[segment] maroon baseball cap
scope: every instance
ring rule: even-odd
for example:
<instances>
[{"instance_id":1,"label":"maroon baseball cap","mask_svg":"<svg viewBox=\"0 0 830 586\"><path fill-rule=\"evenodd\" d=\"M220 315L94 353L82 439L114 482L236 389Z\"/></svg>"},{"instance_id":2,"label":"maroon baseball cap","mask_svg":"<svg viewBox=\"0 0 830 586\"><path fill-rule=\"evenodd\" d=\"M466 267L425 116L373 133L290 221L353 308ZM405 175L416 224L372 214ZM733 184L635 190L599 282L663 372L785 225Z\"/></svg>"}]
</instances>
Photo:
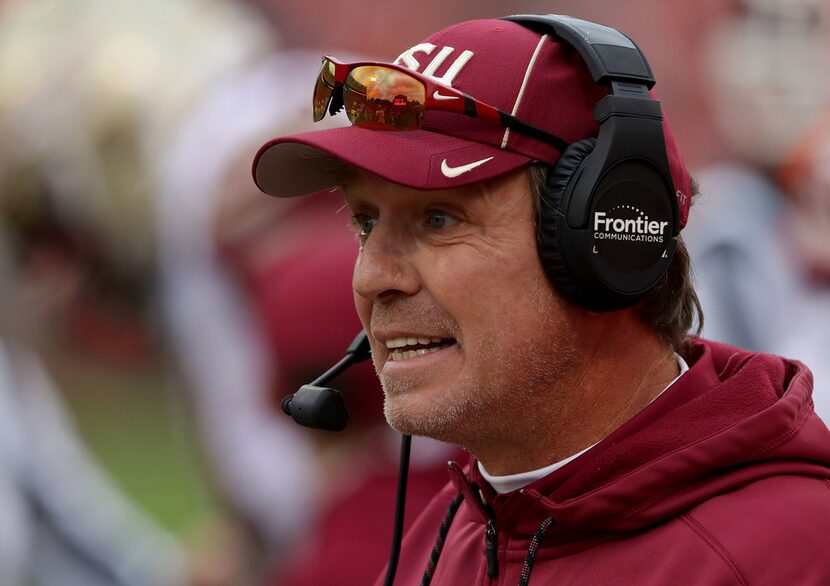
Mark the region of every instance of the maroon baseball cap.
<instances>
[{"instance_id":1,"label":"maroon baseball cap","mask_svg":"<svg viewBox=\"0 0 830 586\"><path fill-rule=\"evenodd\" d=\"M254 181L263 192L280 197L292 197L337 187L339 165L332 162L333 158L399 184L421 190L447 189L483 181L537 161L554 164L562 153L551 145L484 120L453 113L428 111L420 131L379 131L354 126L297 134L273 139L261 147L253 163ZM593 107L609 90L594 82L584 61L572 47L510 21L486 19L459 23L434 34L401 54L394 62L434 78L571 143L598 135L599 127L593 118ZM677 150L672 131L664 118L663 122L668 161L678 199L681 227L686 224L691 190L690 176Z\"/></svg>"}]
</instances>

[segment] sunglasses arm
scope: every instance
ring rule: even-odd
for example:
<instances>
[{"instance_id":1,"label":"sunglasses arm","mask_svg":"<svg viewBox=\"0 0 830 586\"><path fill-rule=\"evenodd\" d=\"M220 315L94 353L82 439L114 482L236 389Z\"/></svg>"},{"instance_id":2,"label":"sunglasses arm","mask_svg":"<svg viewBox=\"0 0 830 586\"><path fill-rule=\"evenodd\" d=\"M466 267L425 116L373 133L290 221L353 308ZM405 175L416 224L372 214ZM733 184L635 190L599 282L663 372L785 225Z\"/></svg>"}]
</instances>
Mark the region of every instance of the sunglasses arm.
<instances>
[{"instance_id":1,"label":"sunglasses arm","mask_svg":"<svg viewBox=\"0 0 830 586\"><path fill-rule=\"evenodd\" d=\"M462 114L490 121L514 130L522 134L554 146L561 154L570 144L562 138L542 130L496 108L479 101L472 97L453 88L438 87L433 85L427 88L425 107L429 110L438 110Z\"/></svg>"},{"instance_id":2,"label":"sunglasses arm","mask_svg":"<svg viewBox=\"0 0 830 586\"><path fill-rule=\"evenodd\" d=\"M524 135L552 145L561 153L569 146L569 143L560 137L542 130L521 120L501 111L497 111L500 117L499 121L504 127L512 129Z\"/></svg>"}]
</instances>

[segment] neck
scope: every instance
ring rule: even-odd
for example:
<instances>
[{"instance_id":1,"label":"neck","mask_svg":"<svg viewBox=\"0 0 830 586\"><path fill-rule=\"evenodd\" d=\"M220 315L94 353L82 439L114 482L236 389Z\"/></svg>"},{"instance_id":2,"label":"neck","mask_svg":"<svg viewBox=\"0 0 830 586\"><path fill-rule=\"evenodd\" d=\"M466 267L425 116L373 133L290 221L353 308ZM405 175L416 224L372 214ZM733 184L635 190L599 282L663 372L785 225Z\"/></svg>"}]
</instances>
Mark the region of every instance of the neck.
<instances>
[{"instance_id":1,"label":"neck","mask_svg":"<svg viewBox=\"0 0 830 586\"><path fill-rule=\"evenodd\" d=\"M655 332L639 320L632 310L604 315L584 314L577 322L580 332L576 353L579 358L550 385L533 396L533 404L527 406L499 433L474 445L467 446L490 474L497 475L514 474L541 468L568 457L600 441L648 405L680 373L672 346L661 341Z\"/></svg>"}]
</instances>

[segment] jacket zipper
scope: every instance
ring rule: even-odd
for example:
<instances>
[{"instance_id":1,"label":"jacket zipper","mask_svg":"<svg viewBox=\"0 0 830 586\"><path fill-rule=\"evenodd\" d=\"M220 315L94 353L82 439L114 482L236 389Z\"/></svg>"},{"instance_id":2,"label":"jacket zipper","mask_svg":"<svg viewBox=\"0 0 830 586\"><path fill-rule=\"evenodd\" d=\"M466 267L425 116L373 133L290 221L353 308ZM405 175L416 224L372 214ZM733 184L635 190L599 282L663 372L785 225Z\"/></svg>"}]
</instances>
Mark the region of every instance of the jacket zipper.
<instances>
[{"instance_id":1,"label":"jacket zipper","mask_svg":"<svg viewBox=\"0 0 830 586\"><path fill-rule=\"evenodd\" d=\"M457 463L450 461L449 466L451 479L460 493L467 498L470 506L486 520L485 541L486 575L491 579L498 577L498 534L496 529L493 510L487 503L484 495L476 483L470 483Z\"/></svg>"},{"instance_id":2,"label":"jacket zipper","mask_svg":"<svg viewBox=\"0 0 830 586\"><path fill-rule=\"evenodd\" d=\"M488 577L493 578L498 575L498 563L497 559L498 541L498 536L492 519L487 522L485 538L485 547L487 562L487 573Z\"/></svg>"}]
</instances>

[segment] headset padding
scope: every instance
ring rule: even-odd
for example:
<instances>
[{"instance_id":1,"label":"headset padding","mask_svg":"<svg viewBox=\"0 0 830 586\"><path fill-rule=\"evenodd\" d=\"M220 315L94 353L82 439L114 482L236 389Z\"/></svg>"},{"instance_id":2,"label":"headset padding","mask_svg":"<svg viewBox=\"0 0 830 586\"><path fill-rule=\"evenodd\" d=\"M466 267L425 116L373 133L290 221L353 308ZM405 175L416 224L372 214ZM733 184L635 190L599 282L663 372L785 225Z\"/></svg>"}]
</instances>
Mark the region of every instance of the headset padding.
<instances>
[{"instance_id":1,"label":"headset padding","mask_svg":"<svg viewBox=\"0 0 830 586\"><path fill-rule=\"evenodd\" d=\"M559 226L559 221L565 221L566 210L562 208L562 199L571 180L584 159L593 151L597 139L589 138L572 143L562 154L554 166L549 169L545 191L541 197L537 247L540 258L547 277L559 292L575 300L580 289L573 280L561 253Z\"/></svg>"}]
</instances>

